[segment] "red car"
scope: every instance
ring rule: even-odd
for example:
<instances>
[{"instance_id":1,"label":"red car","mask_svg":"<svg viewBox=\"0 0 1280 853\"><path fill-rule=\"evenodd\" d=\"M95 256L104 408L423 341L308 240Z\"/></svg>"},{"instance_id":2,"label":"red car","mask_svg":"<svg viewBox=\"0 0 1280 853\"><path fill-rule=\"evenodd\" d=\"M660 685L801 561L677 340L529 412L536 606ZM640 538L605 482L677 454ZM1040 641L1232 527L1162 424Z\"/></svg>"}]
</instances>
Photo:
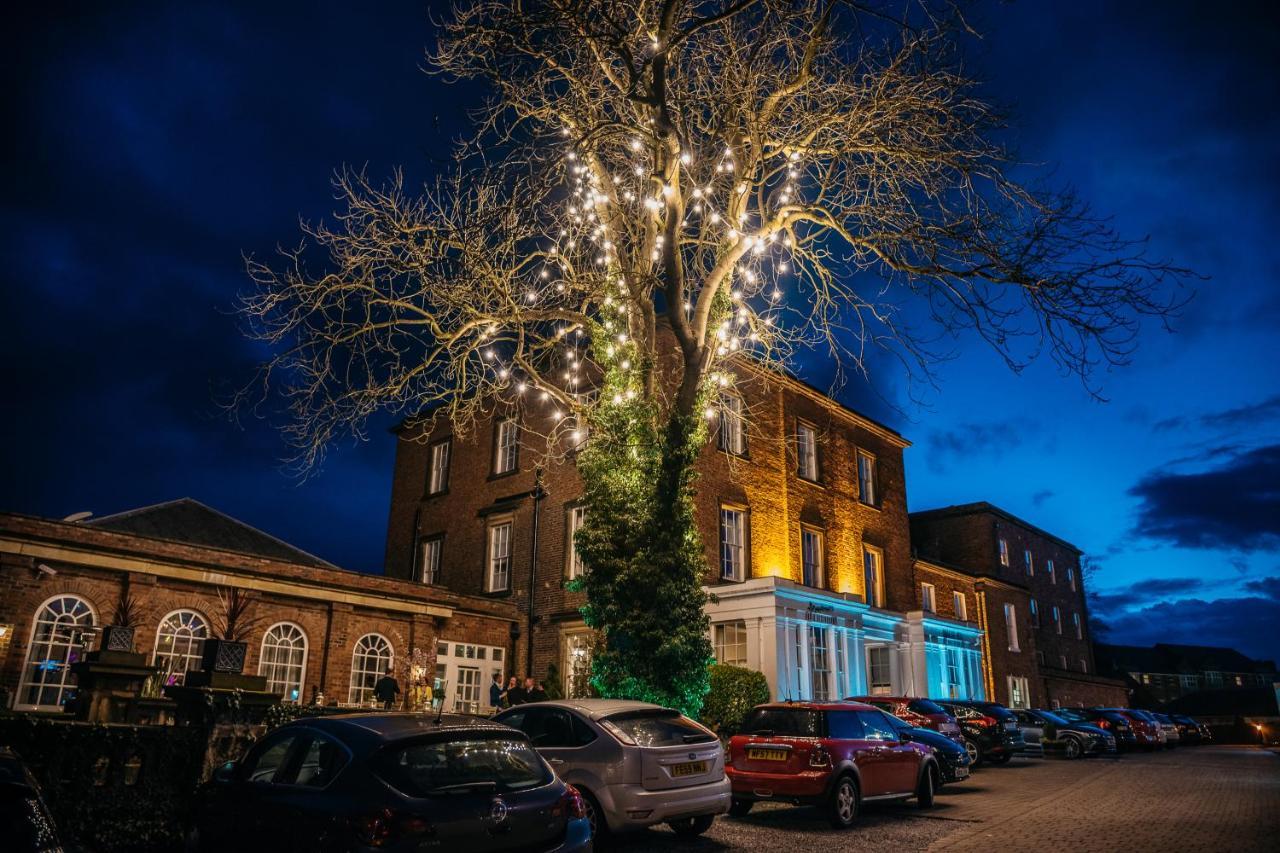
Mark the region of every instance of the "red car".
<instances>
[{"instance_id":1,"label":"red car","mask_svg":"<svg viewBox=\"0 0 1280 853\"><path fill-rule=\"evenodd\" d=\"M1164 748L1164 742L1161 736L1160 724L1144 712L1128 708L1104 708L1099 710L1107 711L1119 714L1128 719L1136 739L1136 745L1148 751Z\"/></svg>"},{"instance_id":2,"label":"red car","mask_svg":"<svg viewBox=\"0 0 1280 853\"><path fill-rule=\"evenodd\" d=\"M866 704L850 702L796 702L759 705L748 714L740 733L730 740L726 770L732 789L731 816L746 816L755 802L773 800L824 807L833 826L844 829L855 822L863 802L915 797L920 808L931 807L939 784L940 769L930 747L900 737L887 713Z\"/></svg>"},{"instance_id":3,"label":"red car","mask_svg":"<svg viewBox=\"0 0 1280 853\"><path fill-rule=\"evenodd\" d=\"M934 730L963 745L964 739L956 718L935 702L925 698L882 696L862 696L845 699L849 701L864 703L881 709L914 727Z\"/></svg>"}]
</instances>

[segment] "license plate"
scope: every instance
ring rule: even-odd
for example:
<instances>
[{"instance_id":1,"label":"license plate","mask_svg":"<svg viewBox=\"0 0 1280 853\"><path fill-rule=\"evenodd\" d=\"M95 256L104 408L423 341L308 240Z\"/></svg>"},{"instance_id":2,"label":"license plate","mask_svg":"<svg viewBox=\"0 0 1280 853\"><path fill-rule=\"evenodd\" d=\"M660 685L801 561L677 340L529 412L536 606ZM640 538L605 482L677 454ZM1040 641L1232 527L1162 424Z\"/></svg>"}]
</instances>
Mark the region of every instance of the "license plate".
<instances>
[{"instance_id":1,"label":"license plate","mask_svg":"<svg viewBox=\"0 0 1280 853\"><path fill-rule=\"evenodd\" d=\"M968 777L970 772L968 768L962 766L956 768L955 774L957 779L963 779Z\"/></svg>"},{"instance_id":2,"label":"license plate","mask_svg":"<svg viewBox=\"0 0 1280 853\"><path fill-rule=\"evenodd\" d=\"M670 770L672 777L684 777L702 774L707 771L707 762L703 761L697 762L689 762L671 765Z\"/></svg>"},{"instance_id":3,"label":"license plate","mask_svg":"<svg viewBox=\"0 0 1280 853\"><path fill-rule=\"evenodd\" d=\"M773 749L748 748L747 753L747 757L754 760L777 761L786 761L789 753L785 750Z\"/></svg>"}]
</instances>

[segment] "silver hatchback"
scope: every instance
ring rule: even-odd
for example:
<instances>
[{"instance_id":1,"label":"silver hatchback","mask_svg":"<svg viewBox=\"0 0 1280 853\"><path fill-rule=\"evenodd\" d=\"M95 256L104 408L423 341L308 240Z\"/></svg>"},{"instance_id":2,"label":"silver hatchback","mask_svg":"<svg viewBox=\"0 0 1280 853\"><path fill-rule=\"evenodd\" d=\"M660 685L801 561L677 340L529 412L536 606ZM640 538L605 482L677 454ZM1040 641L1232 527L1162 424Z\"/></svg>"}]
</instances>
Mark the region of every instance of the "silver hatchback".
<instances>
[{"instance_id":1,"label":"silver hatchback","mask_svg":"<svg viewBox=\"0 0 1280 853\"><path fill-rule=\"evenodd\" d=\"M715 815L729 811L732 790L725 775L723 747L715 734L672 709L637 701L594 699L550 701L521 705L497 714L495 720L522 730L563 780L575 786L584 795L594 832L599 836L666 823L679 835L699 835L711 827Z\"/></svg>"}]
</instances>

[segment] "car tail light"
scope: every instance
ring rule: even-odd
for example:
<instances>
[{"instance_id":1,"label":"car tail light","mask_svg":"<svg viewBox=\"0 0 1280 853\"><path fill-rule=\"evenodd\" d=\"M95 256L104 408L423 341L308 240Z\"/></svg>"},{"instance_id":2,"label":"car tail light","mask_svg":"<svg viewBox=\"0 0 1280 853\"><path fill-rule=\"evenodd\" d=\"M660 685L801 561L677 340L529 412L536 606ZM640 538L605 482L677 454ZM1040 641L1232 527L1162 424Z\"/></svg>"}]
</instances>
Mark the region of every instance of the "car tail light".
<instances>
[{"instance_id":1,"label":"car tail light","mask_svg":"<svg viewBox=\"0 0 1280 853\"><path fill-rule=\"evenodd\" d=\"M354 827L357 838L363 845L371 847L383 847L404 838L431 834L433 830L429 821L416 815L399 813L388 808L381 811L359 817L354 820Z\"/></svg>"},{"instance_id":2,"label":"car tail light","mask_svg":"<svg viewBox=\"0 0 1280 853\"><path fill-rule=\"evenodd\" d=\"M984 715L975 720L976 723L984 727L992 727L998 725L999 721L995 718Z\"/></svg>"},{"instance_id":3,"label":"car tail light","mask_svg":"<svg viewBox=\"0 0 1280 853\"><path fill-rule=\"evenodd\" d=\"M1108 729L1111 727L1111 723L1103 718L1098 721L1098 726L1104 729Z\"/></svg>"},{"instance_id":4,"label":"car tail light","mask_svg":"<svg viewBox=\"0 0 1280 853\"><path fill-rule=\"evenodd\" d=\"M826 767L830 766L830 756L828 752L825 748L819 746L810 751L809 764L812 767Z\"/></svg>"},{"instance_id":5,"label":"car tail light","mask_svg":"<svg viewBox=\"0 0 1280 853\"><path fill-rule=\"evenodd\" d=\"M551 812L556 816L563 816L567 819L581 819L587 816L585 801L577 788L572 785L566 784L564 793Z\"/></svg>"}]
</instances>

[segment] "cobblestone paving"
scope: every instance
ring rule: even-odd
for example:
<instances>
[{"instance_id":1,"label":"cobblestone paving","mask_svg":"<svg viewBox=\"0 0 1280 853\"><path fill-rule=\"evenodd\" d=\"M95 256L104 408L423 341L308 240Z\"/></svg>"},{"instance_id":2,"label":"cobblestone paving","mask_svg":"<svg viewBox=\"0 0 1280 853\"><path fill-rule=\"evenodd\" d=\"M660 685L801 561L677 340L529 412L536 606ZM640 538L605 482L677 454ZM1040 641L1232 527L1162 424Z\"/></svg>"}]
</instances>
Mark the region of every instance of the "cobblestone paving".
<instances>
[{"instance_id":1,"label":"cobblestone paving","mask_svg":"<svg viewBox=\"0 0 1280 853\"><path fill-rule=\"evenodd\" d=\"M932 810L918 810L913 803L867 805L855 828L846 832L832 830L819 810L774 804L759 805L746 819L718 818L711 830L699 839L684 842L662 827L623 837L613 847L623 853L667 851L785 850L803 853L849 850L1023 851L1059 850L1086 853L1117 850L1168 853L1208 851L1275 851L1280 837L1280 755L1255 749L1203 746L1158 754L1071 762L1018 759L1003 767L983 768L968 781L944 788Z\"/></svg>"}]
</instances>

